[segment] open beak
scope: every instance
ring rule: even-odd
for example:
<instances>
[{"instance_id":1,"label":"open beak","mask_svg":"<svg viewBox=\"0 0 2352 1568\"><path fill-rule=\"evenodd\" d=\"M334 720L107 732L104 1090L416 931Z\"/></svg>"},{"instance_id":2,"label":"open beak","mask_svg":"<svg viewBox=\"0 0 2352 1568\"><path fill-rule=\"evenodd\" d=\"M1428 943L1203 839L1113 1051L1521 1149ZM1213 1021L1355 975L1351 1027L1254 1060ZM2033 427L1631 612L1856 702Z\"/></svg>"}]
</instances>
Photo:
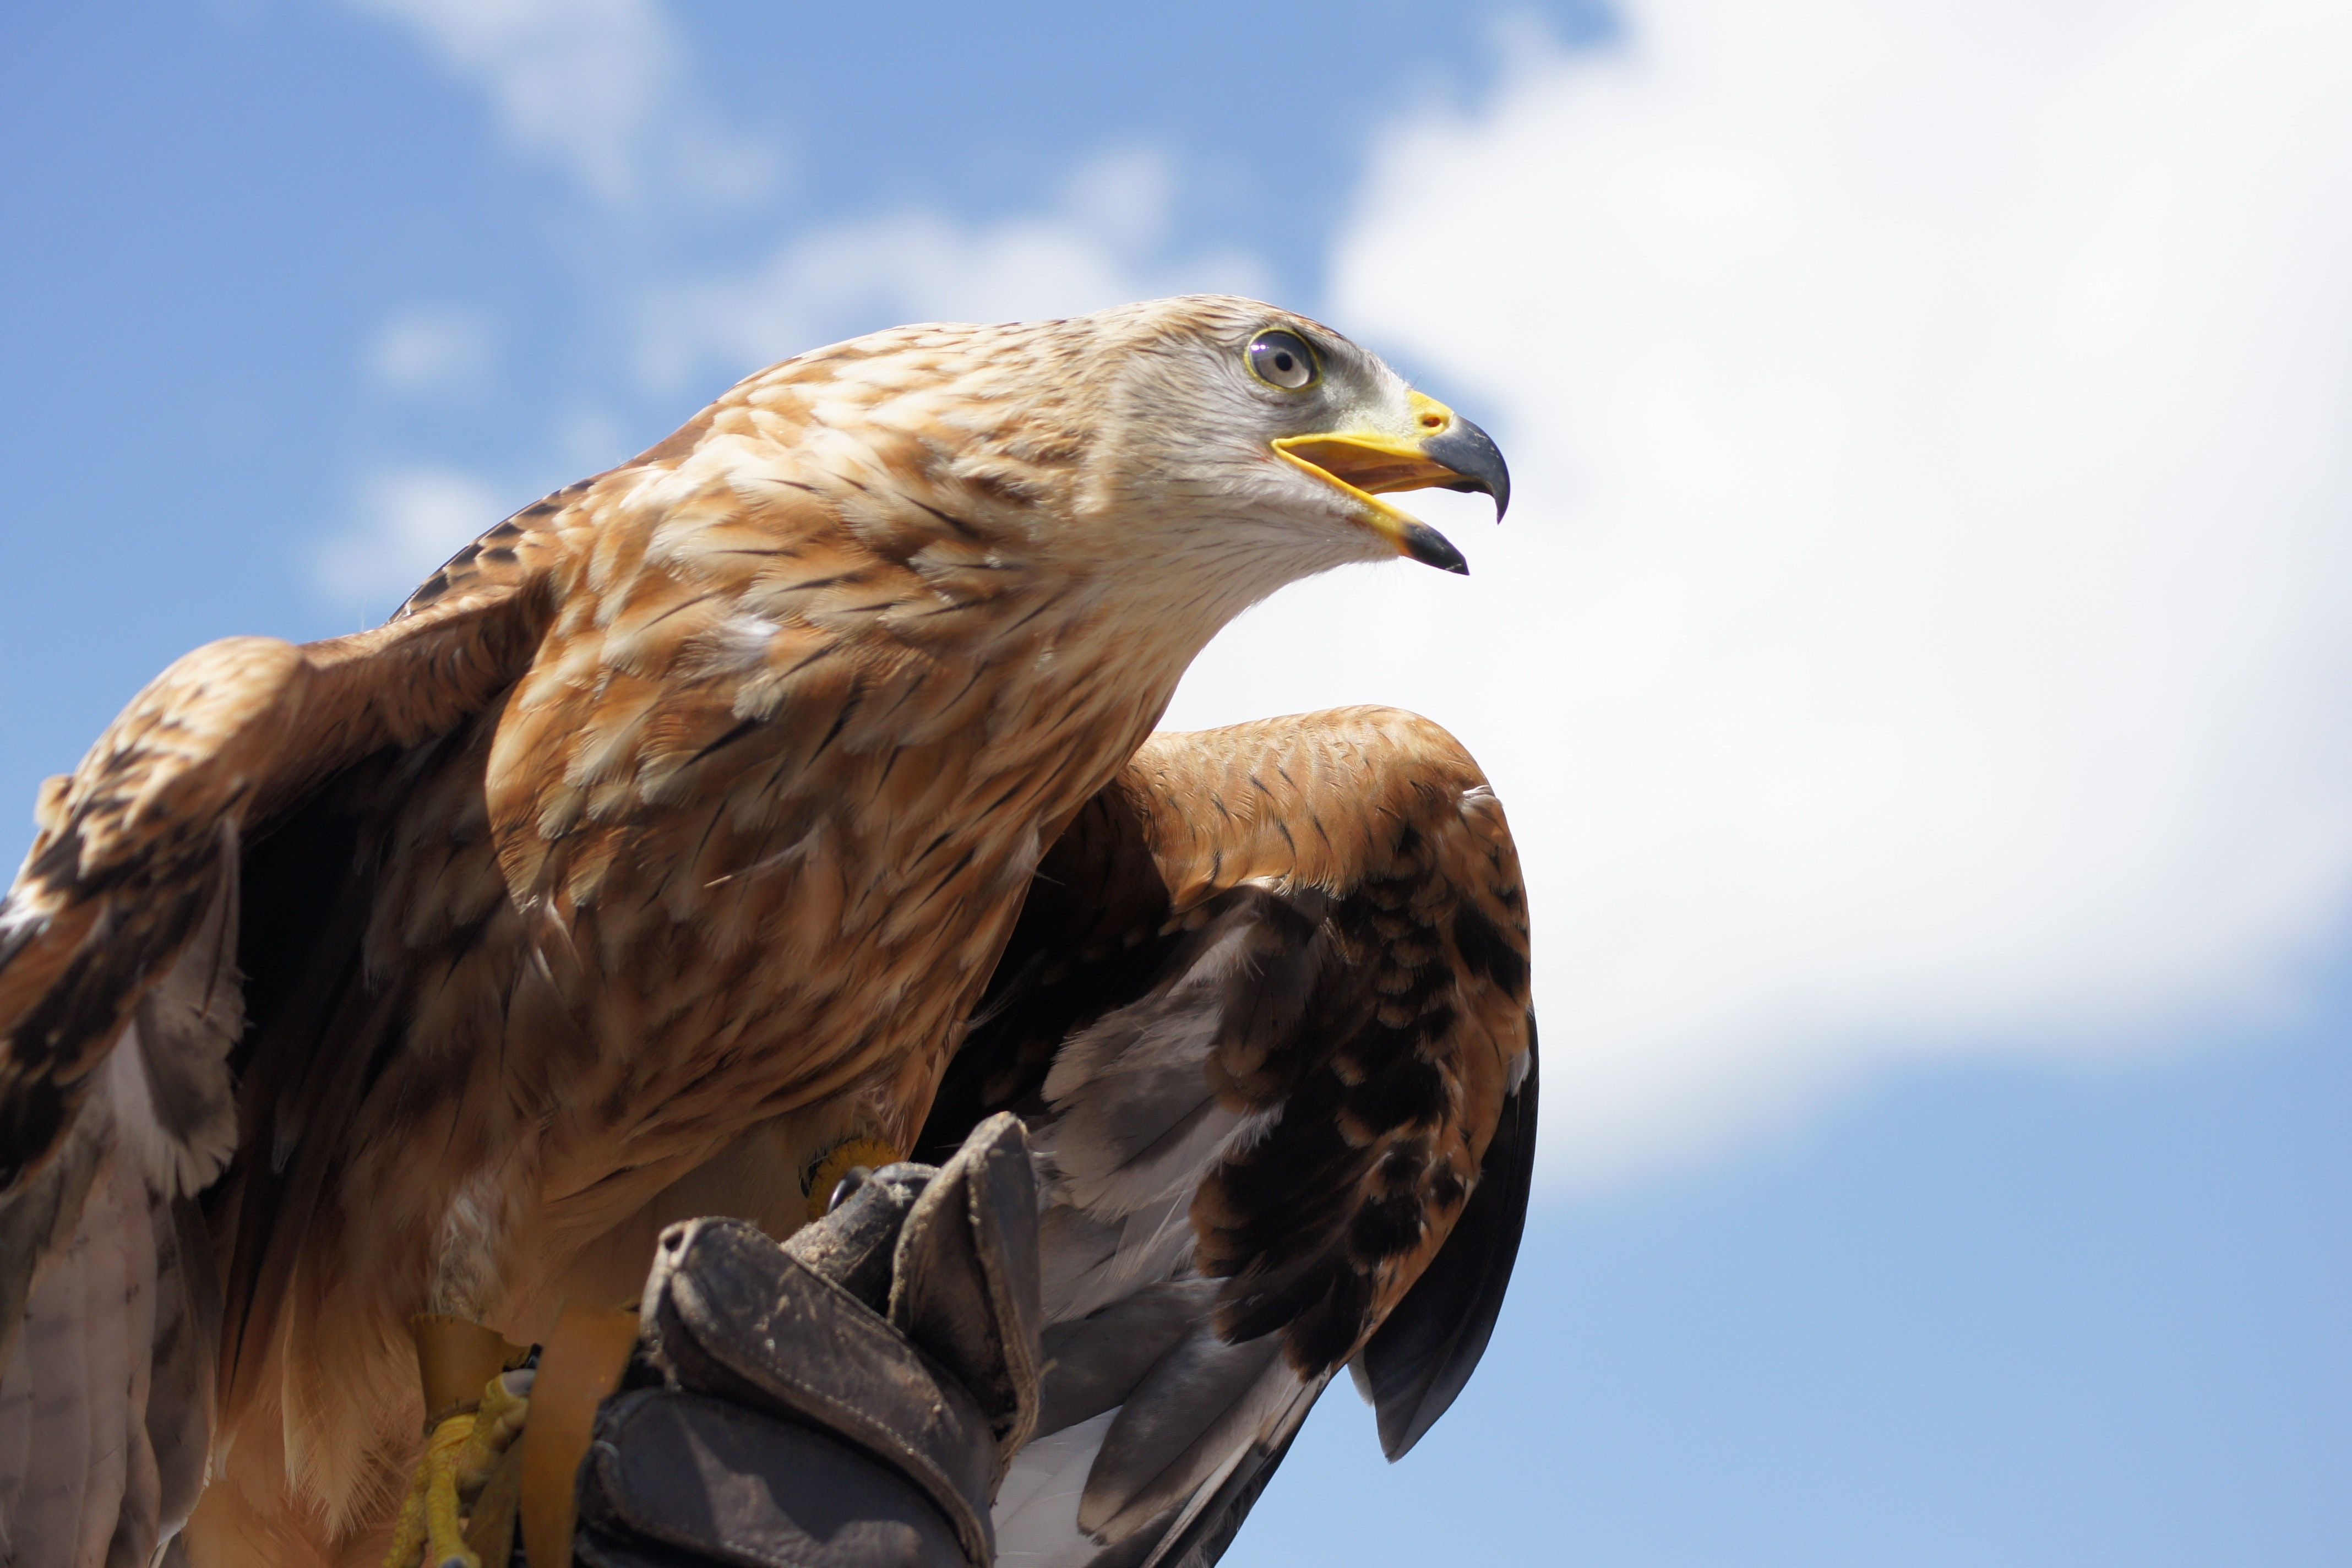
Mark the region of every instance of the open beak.
<instances>
[{"instance_id":1,"label":"open beak","mask_svg":"<svg viewBox=\"0 0 2352 1568\"><path fill-rule=\"evenodd\" d=\"M1406 557L1457 574L1467 574L1466 560L1440 532L1378 498L1382 493L1425 488L1482 492L1495 500L1497 521L1507 509L1510 489L1508 471L1499 449L1482 429L1430 397L1415 392L1410 398L1411 430L1403 432L1366 429L1286 437L1271 443L1277 455L1361 502L1363 521Z\"/></svg>"}]
</instances>

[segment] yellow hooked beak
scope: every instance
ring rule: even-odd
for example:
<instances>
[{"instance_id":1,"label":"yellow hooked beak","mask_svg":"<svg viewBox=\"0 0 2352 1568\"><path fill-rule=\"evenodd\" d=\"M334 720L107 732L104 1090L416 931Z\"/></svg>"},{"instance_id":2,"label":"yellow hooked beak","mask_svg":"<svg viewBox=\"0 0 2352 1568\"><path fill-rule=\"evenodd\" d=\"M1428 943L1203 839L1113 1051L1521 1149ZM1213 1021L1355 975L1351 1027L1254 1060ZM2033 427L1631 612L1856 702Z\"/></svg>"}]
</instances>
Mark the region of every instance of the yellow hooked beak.
<instances>
[{"instance_id":1,"label":"yellow hooked beak","mask_svg":"<svg viewBox=\"0 0 2352 1568\"><path fill-rule=\"evenodd\" d=\"M1360 429L1280 437L1271 444L1278 457L1330 484L1361 504L1361 521L1403 555L1444 570L1466 574L1466 561L1440 532L1378 498L1381 493L1433 487L1488 494L1495 501L1498 521L1507 508L1510 488L1508 470L1496 446L1484 431L1435 400L1413 392L1408 405L1412 426L1408 431Z\"/></svg>"}]
</instances>

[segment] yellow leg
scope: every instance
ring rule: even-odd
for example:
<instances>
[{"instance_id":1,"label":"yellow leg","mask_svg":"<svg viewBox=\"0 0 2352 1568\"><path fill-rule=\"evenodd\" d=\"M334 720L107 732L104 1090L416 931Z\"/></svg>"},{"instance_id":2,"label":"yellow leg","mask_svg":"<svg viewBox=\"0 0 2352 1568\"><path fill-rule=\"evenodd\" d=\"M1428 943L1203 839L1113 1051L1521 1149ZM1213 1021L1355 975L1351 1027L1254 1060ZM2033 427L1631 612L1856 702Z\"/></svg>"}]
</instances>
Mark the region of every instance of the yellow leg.
<instances>
[{"instance_id":1,"label":"yellow leg","mask_svg":"<svg viewBox=\"0 0 2352 1568\"><path fill-rule=\"evenodd\" d=\"M426 1534L425 1521L425 1497L430 1472L429 1464L420 1462L397 1519L394 1537L385 1560L385 1568L416 1568L420 1564Z\"/></svg>"},{"instance_id":2,"label":"yellow leg","mask_svg":"<svg viewBox=\"0 0 2352 1568\"><path fill-rule=\"evenodd\" d=\"M424 1502L425 1530L425 1562L428 1568L481 1568L478 1558L464 1545L459 1505L460 1476L457 1467L472 1439L477 1418L470 1414L446 1418L428 1440L425 1466L427 1481Z\"/></svg>"},{"instance_id":3,"label":"yellow leg","mask_svg":"<svg viewBox=\"0 0 2352 1568\"><path fill-rule=\"evenodd\" d=\"M432 1429L409 1494L401 1510L384 1568L481 1568L480 1559L465 1544L463 1506L478 1495L527 1417L533 1373L520 1371L499 1374L486 1384L478 1410L448 1415Z\"/></svg>"}]
</instances>

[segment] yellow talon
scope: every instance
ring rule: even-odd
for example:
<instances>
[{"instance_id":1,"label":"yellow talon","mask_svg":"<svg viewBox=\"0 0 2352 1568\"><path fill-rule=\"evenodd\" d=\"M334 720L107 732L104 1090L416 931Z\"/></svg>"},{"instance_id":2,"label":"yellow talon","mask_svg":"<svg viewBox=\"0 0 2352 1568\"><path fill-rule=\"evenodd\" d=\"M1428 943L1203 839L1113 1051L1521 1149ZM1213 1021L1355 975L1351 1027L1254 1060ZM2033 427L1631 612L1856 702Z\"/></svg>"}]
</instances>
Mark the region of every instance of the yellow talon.
<instances>
[{"instance_id":1,"label":"yellow talon","mask_svg":"<svg viewBox=\"0 0 2352 1568\"><path fill-rule=\"evenodd\" d=\"M524 1370L499 1373L486 1384L478 1410L449 1415L433 1427L408 1497L404 1500L384 1568L482 1568L481 1559L466 1544L464 1507L476 1499L520 1431L528 1414L533 1372Z\"/></svg>"},{"instance_id":2,"label":"yellow talon","mask_svg":"<svg viewBox=\"0 0 2352 1568\"><path fill-rule=\"evenodd\" d=\"M535 1380L534 1370L519 1370L500 1373L486 1384L468 1444L461 1458L461 1467L469 1479L464 1483L469 1489L478 1489L520 1430L529 1413L530 1390Z\"/></svg>"},{"instance_id":3,"label":"yellow talon","mask_svg":"<svg viewBox=\"0 0 2352 1568\"><path fill-rule=\"evenodd\" d=\"M806 1179L805 1189L808 1220L813 1223L824 1219L832 1208L832 1202L842 1182L856 1168L877 1169L901 1158L893 1147L873 1137L856 1137L836 1143L813 1165Z\"/></svg>"}]
</instances>

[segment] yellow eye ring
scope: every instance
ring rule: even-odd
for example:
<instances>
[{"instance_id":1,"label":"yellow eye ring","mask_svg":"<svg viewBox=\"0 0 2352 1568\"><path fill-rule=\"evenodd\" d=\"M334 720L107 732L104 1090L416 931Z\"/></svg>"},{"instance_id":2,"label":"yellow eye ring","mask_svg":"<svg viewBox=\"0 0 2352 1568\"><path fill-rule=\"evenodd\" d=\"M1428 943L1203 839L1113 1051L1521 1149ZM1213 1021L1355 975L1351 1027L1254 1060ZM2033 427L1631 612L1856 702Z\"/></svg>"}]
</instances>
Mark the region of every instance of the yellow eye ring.
<instances>
[{"instance_id":1,"label":"yellow eye ring","mask_svg":"<svg viewBox=\"0 0 2352 1568\"><path fill-rule=\"evenodd\" d=\"M1321 366L1312 348L1303 338L1288 331L1270 330L1257 334L1246 346L1244 357L1255 377L1266 384L1287 393L1313 388L1321 379Z\"/></svg>"}]
</instances>

